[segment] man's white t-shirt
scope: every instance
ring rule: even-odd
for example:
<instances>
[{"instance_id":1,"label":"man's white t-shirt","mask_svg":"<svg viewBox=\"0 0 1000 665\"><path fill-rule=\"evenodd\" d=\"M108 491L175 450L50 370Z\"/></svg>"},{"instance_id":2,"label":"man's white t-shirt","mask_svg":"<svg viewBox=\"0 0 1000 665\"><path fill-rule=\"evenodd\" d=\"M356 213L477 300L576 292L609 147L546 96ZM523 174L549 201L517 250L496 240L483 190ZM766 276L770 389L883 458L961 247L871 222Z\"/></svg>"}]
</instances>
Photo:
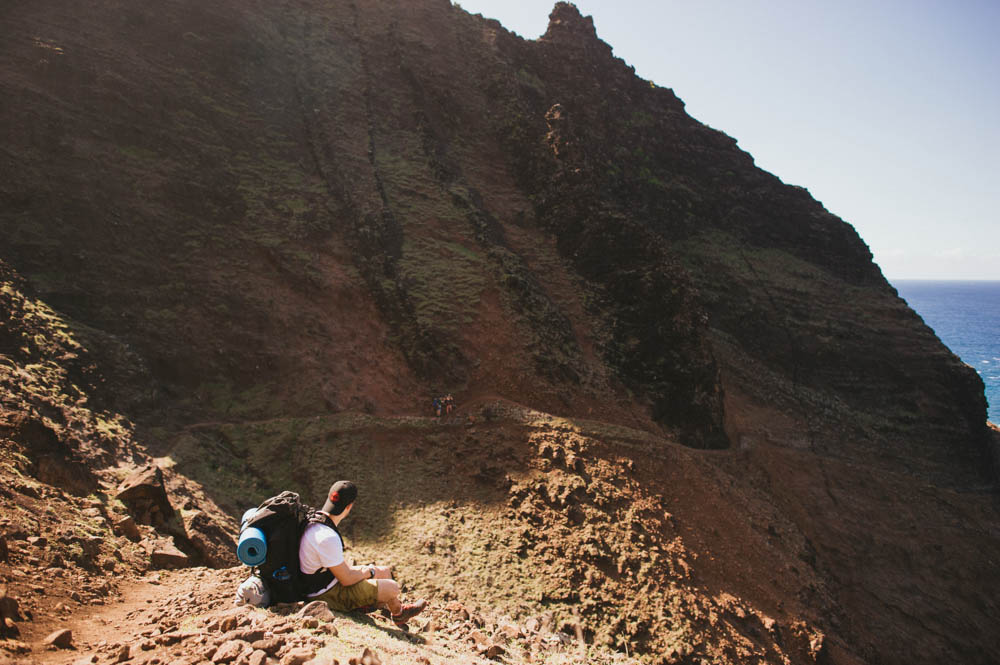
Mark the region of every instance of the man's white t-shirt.
<instances>
[{"instance_id":1,"label":"man's white t-shirt","mask_svg":"<svg viewBox=\"0 0 1000 665\"><path fill-rule=\"evenodd\" d=\"M306 574L314 574L322 568L326 569L345 562L342 542L337 532L322 523L311 523L306 528L300 541L299 558L300 570ZM309 594L308 597L314 597L327 591L338 583L335 577L331 583L319 591Z\"/></svg>"}]
</instances>

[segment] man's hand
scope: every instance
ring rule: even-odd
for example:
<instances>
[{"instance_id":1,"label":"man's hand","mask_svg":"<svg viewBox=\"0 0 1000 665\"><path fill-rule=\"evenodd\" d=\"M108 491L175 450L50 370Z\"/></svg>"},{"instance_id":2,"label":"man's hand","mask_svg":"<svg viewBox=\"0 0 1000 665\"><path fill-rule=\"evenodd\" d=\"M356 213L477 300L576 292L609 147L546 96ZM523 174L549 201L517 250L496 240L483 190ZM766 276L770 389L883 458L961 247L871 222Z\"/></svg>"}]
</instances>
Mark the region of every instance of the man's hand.
<instances>
[{"instance_id":1,"label":"man's hand","mask_svg":"<svg viewBox=\"0 0 1000 665\"><path fill-rule=\"evenodd\" d=\"M350 566L345 562L328 569L335 575L338 581L345 586L350 586L366 579L392 579L391 567L370 565L362 566ZM373 569L375 573L373 578L371 572Z\"/></svg>"},{"instance_id":2,"label":"man's hand","mask_svg":"<svg viewBox=\"0 0 1000 665\"><path fill-rule=\"evenodd\" d=\"M335 566L328 568L337 579L339 583L345 586L351 586L365 579L371 579L371 574L368 566L360 567L348 565L345 561Z\"/></svg>"},{"instance_id":3,"label":"man's hand","mask_svg":"<svg viewBox=\"0 0 1000 665\"><path fill-rule=\"evenodd\" d=\"M371 565L370 567L374 569L375 573L374 578L377 579L392 579L392 574L390 566L379 566Z\"/></svg>"}]
</instances>

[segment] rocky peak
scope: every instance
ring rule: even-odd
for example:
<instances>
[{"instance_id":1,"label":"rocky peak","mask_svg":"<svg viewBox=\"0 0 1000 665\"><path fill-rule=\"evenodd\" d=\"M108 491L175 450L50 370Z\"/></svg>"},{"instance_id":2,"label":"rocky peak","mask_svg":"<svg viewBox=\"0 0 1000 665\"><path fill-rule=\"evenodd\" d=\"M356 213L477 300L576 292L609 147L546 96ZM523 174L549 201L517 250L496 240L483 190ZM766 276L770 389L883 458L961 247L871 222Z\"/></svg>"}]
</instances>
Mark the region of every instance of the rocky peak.
<instances>
[{"instance_id":1,"label":"rocky peak","mask_svg":"<svg viewBox=\"0 0 1000 665\"><path fill-rule=\"evenodd\" d=\"M583 16L573 3L565 2L557 2L549 16L549 24L545 34L541 38L542 40L565 44L589 44L600 41L597 35L592 16Z\"/></svg>"}]
</instances>

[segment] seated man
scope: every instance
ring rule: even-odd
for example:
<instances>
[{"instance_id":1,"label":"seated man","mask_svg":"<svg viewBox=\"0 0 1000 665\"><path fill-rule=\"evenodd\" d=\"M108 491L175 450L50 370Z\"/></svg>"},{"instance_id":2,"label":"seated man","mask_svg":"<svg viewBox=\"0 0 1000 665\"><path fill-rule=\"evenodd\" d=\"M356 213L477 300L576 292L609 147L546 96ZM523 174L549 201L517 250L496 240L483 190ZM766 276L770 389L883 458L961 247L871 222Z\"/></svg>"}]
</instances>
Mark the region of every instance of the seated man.
<instances>
[{"instance_id":1,"label":"seated man","mask_svg":"<svg viewBox=\"0 0 1000 665\"><path fill-rule=\"evenodd\" d=\"M307 598L324 600L331 609L344 612L364 608L386 607L397 625L402 626L426 606L426 600L402 604L399 598L400 585L392 579L389 567L347 565L344 556L344 545L337 526L350 512L357 495L356 486L349 481L338 481L331 486L328 497L322 509L303 532L299 547L299 563Z\"/></svg>"}]
</instances>

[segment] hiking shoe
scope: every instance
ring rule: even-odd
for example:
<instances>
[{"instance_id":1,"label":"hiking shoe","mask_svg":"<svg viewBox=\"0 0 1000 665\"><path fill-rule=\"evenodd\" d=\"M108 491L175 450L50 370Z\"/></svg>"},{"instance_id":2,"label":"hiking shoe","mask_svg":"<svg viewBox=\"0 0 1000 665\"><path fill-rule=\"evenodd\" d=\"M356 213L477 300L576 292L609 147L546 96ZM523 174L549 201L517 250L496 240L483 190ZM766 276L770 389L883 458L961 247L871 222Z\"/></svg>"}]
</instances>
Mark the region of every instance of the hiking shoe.
<instances>
[{"instance_id":1,"label":"hiking shoe","mask_svg":"<svg viewBox=\"0 0 1000 665\"><path fill-rule=\"evenodd\" d=\"M401 627L406 625L408 620L419 614L425 608L427 604L425 600L419 600L415 602L403 604L399 614L391 615L391 618L396 625Z\"/></svg>"}]
</instances>

